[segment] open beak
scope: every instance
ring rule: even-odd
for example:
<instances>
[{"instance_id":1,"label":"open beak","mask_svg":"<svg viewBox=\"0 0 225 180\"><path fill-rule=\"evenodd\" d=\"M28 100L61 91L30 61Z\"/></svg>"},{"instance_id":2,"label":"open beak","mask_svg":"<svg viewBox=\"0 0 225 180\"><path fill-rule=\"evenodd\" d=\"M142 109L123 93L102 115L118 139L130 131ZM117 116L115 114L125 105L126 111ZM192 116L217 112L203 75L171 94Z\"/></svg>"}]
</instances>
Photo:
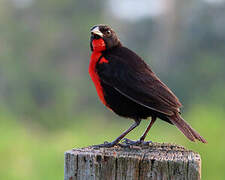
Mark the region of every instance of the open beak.
<instances>
[{"instance_id":1,"label":"open beak","mask_svg":"<svg viewBox=\"0 0 225 180\"><path fill-rule=\"evenodd\" d=\"M97 35L101 37L103 37L103 33L100 31L98 26L91 30L91 33Z\"/></svg>"}]
</instances>

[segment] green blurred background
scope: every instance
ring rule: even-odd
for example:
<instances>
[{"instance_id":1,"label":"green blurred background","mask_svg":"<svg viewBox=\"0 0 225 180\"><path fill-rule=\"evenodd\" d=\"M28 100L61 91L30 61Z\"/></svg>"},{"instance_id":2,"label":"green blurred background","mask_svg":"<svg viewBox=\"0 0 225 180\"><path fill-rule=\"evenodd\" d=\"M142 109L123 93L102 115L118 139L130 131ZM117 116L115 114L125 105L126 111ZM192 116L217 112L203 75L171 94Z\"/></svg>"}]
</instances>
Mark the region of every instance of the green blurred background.
<instances>
[{"instance_id":1,"label":"green blurred background","mask_svg":"<svg viewBox=\"0 0 225 180\"><path fill-rule=\"evenodd\" d=\"M158 76L173 90L183 104L183 117L203 136L208 140L208 144L192 143L181 134L177 128L161 121L157 121L147 138L159 142L175 142L200 153L202 158L202 180L225 180L225 118L225 56L225 0L165 0L149 1L113 0L109 1L85 0L0 0L0 158L0 180L18 180L63 179L64 150L101 143L106 140L111 141L130 125L132 121L118 117L104 107L100 102L88 74L88 66L91 53L89 47L90 28L96 24L103 23L110 24L117 33L124 45L135 51L149 63ZM140 127L129 134L129 138L136 139L141 135L149 121L143 121Z\"/></svg>"}]
</instances>

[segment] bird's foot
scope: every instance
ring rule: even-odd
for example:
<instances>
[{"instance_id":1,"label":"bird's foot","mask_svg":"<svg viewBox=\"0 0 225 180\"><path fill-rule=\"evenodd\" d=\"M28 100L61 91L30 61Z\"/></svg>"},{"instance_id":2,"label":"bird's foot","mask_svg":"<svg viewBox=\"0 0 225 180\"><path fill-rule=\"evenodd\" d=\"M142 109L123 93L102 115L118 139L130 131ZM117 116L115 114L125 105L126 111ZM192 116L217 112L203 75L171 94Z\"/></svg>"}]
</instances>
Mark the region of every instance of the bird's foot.
<instances>
[{"instance_id":1,"label":"bird's foot","mask_svg":"<svg viewBox=\"0 0 225 180\"><path fill-rule=\"evenodd\" d=\"M147 146L151 143L153 142L151 141L147 141L139 140L135 141L125 138L124 137L123 142L125 145L142 146Z\"/></svg>"},{"instance_id":2,"label":"bird's foot","mask_svg":"<svg viewBox=\"0 0 225 180\"><path fill-rule=\"evenodd\" d=\"M104 144L95 145L91 146L94 147L98 148L103 147L108 148L113 147L118 144L114 142L110 142L110 143L106 141L105 140Z\"/></svg>"}]
</instances>

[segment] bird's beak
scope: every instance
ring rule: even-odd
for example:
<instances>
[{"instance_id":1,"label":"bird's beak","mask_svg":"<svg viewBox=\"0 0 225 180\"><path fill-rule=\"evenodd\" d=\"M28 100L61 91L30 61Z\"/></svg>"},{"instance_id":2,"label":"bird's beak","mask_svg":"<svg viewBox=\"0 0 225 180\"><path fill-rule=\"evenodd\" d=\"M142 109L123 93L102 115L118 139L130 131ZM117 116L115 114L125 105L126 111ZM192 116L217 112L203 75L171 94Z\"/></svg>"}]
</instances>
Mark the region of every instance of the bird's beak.
<instances>
[{"instance_id":1,"label":"bird's beak","mask_svg":"<svg viewBox=\"0 0 225 180\"><path fill-rule=\"evenodd\" d=\"M103 33L100 31L98 26L96 27L95 28L91 30L91 34L92 33L101 37L103 37Z\"/></svg>"}]
</instances>

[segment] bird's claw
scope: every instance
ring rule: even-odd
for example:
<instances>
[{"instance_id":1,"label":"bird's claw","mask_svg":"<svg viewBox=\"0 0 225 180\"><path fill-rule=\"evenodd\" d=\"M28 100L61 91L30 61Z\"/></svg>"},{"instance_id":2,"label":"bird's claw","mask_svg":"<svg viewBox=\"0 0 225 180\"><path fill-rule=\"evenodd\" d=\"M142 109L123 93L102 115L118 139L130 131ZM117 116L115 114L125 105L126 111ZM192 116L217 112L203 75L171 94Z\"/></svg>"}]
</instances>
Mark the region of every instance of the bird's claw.
<instances>
[{"instance_id":1,"label":"bird's claw","mask_svg":"<svg viewBox=\"0 0 225 180\"><path fill-rule=\"evenodd\" d=\"M121 145L120 144L113 141L114 142L108 142L106 141L102 144L94 145L91 147L99 148L103 147L104 148L109 148L113 147L117 145Z\"/></svg>"},{"instance_id":2,"label":"bird's claw","mask_svg":"<svg viewBox=\"0 0 225 180\"><path fill-rule=\"evenodd\" d=\"M147 146L151 143L153 142L151 141L145 141L139 140L135 141L125 138L124 138L122 142L123 143L126 145L130 145L137 146L142 145Z\"/></svg>"},{"instance_id":3,"label":"bird's claw","mask_svg":"<svg viewBox=\"0 0 225 180\"><path fill-rule=\"evenodd\" d=\"M102 147L109 148L114 146L117 144L105 142L102 144L94 145L91 147L101 148Z\"/></svg>"},{"instance_id":4,"label":"bird's claw","mask_svg":"<svg viewBox=\"0 0 225 180\"><path fill-rule=\"evenodd\" d=\"M140 145L141 144L140 140L136 141L131 140L126 138L124 138L122 142L123 143L127 145Z\"/></svg>"}]
</instances>

